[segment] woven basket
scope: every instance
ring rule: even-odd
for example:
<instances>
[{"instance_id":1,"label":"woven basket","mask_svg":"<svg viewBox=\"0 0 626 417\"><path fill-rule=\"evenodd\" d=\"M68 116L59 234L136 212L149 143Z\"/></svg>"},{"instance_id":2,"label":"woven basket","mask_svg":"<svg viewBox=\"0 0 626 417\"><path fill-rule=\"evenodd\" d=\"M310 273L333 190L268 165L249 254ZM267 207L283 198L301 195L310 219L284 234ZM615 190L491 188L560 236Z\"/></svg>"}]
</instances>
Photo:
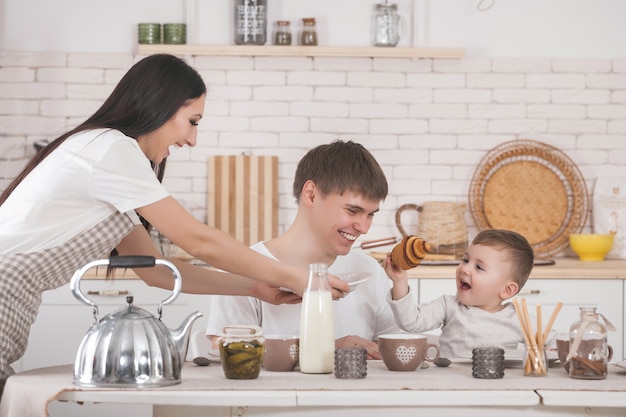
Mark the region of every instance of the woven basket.
<instances>
[{"instance_id":1,"label":"woven basket","mask_svg":"<svg viewBox=\"0 0 626 417\"><path fill-rule=\"evenodd\" d=\"M431 245L431 254L443 254L452 255L459 260L462 257L468 246L468 233L464 217L466 208L466 203L442 201L426 201L422 205L410 204L403 204L396 212L396 225L403 236L411 234L406 231L401 222L402 213L407 210L412 211L417 211L419 214L419 221L417 225L416 235L426 240Z\"/></svg>"},{"instance_id":2,"label":"woven basket","mask_svg":"<svg viewBox=\"0 0 626 417\"><path fill-rule=\"evenodd\" d=\"M474 221L479 230L494 228L513 230L525 236L533 247L536 257L543 258L556 255L568 247L569 234L578 233L583 229L589 210L589 199L585 182L581 173L571 159L555 147L534 140L517 140L504 143L488 152L483 158L476 169L470 185L469 194L469 208Z\"/></svg>"}]
</instances>

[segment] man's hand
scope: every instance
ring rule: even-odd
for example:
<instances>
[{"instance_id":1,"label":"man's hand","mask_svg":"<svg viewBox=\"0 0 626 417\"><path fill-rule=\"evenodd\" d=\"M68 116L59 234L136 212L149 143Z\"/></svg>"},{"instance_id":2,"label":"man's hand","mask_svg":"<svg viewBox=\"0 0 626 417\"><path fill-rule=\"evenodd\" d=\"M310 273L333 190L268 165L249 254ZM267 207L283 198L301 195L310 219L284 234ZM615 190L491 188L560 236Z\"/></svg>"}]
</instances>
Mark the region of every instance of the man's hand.
<instances>
[{"instance_id":1,"label":"man's hand","mask_svg":"<svg viewBox=\"0 0 626 417\"><path fill-rule=\"evenodd\" d=\"M366 349L367 353L367 359L371 359L378 360L382 359L379 351L377 342L373 341L354 335L350 335L336 340L335 344L336 348L347 347L358 347Z\"/></svg>"},{"instance_id":2,"label":"man's hand","mask_svg":"<svg viewBox=\"0 0 626 417\"><path fill-rule=\"evenodd\" d=\"M350 288L348 284L330 273L328 275L329 283L331 287L332 291L332 296L335 301L342 298L350 292Z\"/></svg>"}]
</instances>

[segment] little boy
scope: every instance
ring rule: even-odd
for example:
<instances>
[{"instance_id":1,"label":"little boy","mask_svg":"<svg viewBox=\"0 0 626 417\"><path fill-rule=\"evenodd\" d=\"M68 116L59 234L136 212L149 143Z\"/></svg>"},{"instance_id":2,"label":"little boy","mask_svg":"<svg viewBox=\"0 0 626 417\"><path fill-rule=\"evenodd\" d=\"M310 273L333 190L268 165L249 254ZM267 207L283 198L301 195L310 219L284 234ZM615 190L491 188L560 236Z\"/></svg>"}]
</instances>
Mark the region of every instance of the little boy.
<instances>
[{"instance_id":1,"label":"little boy","mask_svg":"<svg viewBox=\"0 0 626 417\"><path fill-rule=\"evenodd\" d=\"M503 301L516 295L525 284L533 267L534 255L532 247L524 237L513 231L491 229L480 232L473 240L456 270L456 296L444 295L430 302L416 306L409 294L408 278L406 272L392 264L390 255L386 258L383 265L393 284L391 291L387 295L387 300L391 307L398 325L406 331L418 333L441 327L440 345L441 356L457 358L471 358L473 349L477 347L497 346L506 349L516 349L524 340L515 309L512 303Z\"/></svg>"}]
</instances>

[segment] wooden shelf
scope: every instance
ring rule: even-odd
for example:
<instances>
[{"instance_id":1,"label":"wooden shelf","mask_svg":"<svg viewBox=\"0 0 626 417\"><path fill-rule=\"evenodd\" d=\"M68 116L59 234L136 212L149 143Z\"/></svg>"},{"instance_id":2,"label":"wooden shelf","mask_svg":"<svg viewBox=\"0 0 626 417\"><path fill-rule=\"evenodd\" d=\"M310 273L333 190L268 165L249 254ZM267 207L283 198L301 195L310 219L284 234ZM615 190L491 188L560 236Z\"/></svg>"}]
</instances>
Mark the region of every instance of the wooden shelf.
<instances>
[{"instance_id":1,"label":"wooden shelf","mask_svg":"<svg viewBox=\"0 0 626 417\"><path fill-rule=\"evenodd\" d=\"M464 58L464 48L434 48L356 47L309 46L239 45L179 45L161 44L153 45L139 44L138 53L142 55L147 55L159 53L170 53L176 55L236 56L286 56L295 57L299 56L308 57L359 57L382 58L424 58L457 59Z\"/></svg>"}]
</instances>

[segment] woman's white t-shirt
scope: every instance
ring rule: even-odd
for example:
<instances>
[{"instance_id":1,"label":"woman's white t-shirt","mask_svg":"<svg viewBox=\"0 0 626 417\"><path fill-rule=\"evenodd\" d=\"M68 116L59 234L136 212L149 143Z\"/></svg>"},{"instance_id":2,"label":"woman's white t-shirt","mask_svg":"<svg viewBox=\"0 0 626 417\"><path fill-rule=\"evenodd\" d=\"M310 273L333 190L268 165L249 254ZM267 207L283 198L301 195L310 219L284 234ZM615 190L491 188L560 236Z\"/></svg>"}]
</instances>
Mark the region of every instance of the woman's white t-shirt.
<instances>
[{"instance_id":1,"label":"woman's white t-shirt","mask_svg":"<svg viewBox=\"0 0 626 417\"><path fill-rule=\"evenodd\" d=\"M0 254L28 253L44 250L63 244L73 237L97 224L117 211L124 213L166 198L169 194L159 181L151 168L149 160L141 150L136 140L112 129L98 129L79 133L67 139L35 168L19 185L0 208Z\"/></svg>"}]
</instances>

